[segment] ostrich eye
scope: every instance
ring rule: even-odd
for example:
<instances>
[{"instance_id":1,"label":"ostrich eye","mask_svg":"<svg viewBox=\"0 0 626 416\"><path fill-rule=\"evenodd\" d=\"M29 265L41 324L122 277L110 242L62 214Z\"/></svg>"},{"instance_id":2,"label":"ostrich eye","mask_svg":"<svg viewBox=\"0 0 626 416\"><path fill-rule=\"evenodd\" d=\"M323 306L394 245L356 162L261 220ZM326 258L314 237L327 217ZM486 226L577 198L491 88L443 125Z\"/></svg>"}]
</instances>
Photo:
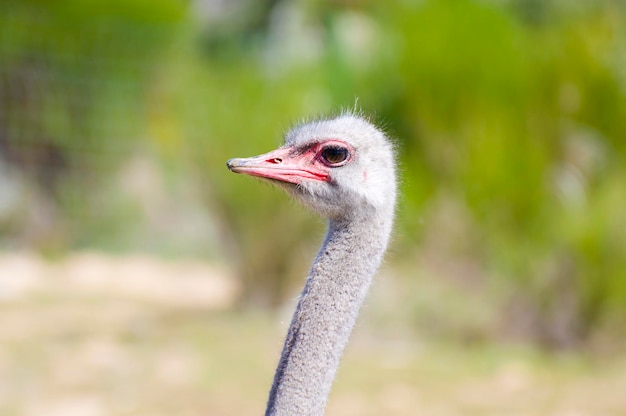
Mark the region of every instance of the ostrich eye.
<instances>
[{"instance_id":1,"label":"ostrich eye","mask_svg":"<svg viewBox=\"0 0 626 416\"><path fill-rule=\"evenodd\" d=\"M321 156L324 162L325 162L329 165L338 165L346 161L349 157L349 152L347 148L336 146L330 146L323 149L321 153Z\"/></svg>"}]
</instances>

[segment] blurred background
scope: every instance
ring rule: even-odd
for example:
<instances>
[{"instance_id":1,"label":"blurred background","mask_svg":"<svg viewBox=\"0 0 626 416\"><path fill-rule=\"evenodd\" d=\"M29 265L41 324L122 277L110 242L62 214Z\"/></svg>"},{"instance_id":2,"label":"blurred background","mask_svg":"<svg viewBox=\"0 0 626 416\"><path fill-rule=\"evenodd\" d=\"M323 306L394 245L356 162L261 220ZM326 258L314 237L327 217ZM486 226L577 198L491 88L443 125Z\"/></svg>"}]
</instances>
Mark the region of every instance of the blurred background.
<instances>
[{"instance_id":1,"label":"blurred background","mask_svg":"<svg viewBox=\"0 0 626 416\"><path fill-rule=\"evenodd\" d=\"M323 221L302 210L279 190L226 171L225 160L267 152L281 143L283 131L299 121L359 107L387 131L397 144L402 191L393 243L350 344L328 405L328 415L614 415L626 413L626 218L626 5L620 1L461 0L376 2L371 0L149 0L2 0L0 8L0 415L260 415L295 299L325 230Z\"/></svg>"}]
</instances>

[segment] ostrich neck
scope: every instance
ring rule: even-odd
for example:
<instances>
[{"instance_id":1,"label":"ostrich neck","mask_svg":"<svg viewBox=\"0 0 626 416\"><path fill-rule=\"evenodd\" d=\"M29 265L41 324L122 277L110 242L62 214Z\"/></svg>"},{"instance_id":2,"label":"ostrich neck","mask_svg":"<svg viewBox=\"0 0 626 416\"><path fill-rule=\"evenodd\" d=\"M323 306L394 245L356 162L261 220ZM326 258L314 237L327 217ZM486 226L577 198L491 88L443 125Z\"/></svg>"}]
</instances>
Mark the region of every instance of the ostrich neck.
<instances>
[{"instance_id":1,"label":"ostrich neck","mask_svg":"<svg viewBox=\"0 0 626 416\"><path fill-rule=\"evenodd\" d=\"M343 351L356 320L374 274L380 263L387 244L391 227L391 218L370 217L348 220L330 220L326 238L314 262L300 298L287 335L268 401L266 416L323 415L328 395Z\"/></svg>"}]
</instances>

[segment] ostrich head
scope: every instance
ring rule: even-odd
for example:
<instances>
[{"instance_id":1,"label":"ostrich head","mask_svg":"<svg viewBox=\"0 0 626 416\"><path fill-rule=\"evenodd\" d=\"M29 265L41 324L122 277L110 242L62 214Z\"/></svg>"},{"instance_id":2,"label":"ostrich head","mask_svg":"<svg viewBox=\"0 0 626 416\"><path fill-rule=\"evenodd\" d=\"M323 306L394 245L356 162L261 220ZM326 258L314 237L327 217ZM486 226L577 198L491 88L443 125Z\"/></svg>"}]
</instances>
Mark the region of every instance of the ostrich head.
<instances>
[{"instance_id":1,"label":"ostrich head","mask_svg":"<svg viewBox=\"0 0 626 416\"><path fill-rule=\"evenodd\" d=\"M382 132L364 119L352 114L345 114L336 118L311 122L297 126L287 133L284 146L257 157L230 159L226 165L233 172L246 174L271 180L281 185L306 205L323 215L333 219L349 218L374 211L385 211L392 210L395 199L395 171L393 147Z\"/></svg>"}]
</instances>

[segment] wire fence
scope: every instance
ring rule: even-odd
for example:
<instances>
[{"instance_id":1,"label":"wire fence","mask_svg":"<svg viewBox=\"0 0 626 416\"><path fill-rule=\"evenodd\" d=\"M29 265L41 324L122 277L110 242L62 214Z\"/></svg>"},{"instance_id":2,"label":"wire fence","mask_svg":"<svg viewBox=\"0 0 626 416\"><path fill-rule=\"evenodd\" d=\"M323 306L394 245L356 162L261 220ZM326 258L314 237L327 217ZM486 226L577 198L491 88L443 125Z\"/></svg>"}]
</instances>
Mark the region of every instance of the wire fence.
<instances>
[{"instance_id":1,"label":"wire fence","mask_svg":"<svg viewBox=\"0 0 626 416\"><path fill-rule=\"evenodd\" d=\"M9 3L0 17L0 170L4 173L0 182L0 222L1 246L9 247L60 249L88 243L102 226L119 231L130 227L124 217L138 222L137 202L131 195L119 193L120 169L150 145L146 131L146 115L157 62L179 28L175 19L155 22L148 18L128 16L118 12L108 15L82 8L74 14L64 8L25 6Z\"/></svg>"}]
</instances>

